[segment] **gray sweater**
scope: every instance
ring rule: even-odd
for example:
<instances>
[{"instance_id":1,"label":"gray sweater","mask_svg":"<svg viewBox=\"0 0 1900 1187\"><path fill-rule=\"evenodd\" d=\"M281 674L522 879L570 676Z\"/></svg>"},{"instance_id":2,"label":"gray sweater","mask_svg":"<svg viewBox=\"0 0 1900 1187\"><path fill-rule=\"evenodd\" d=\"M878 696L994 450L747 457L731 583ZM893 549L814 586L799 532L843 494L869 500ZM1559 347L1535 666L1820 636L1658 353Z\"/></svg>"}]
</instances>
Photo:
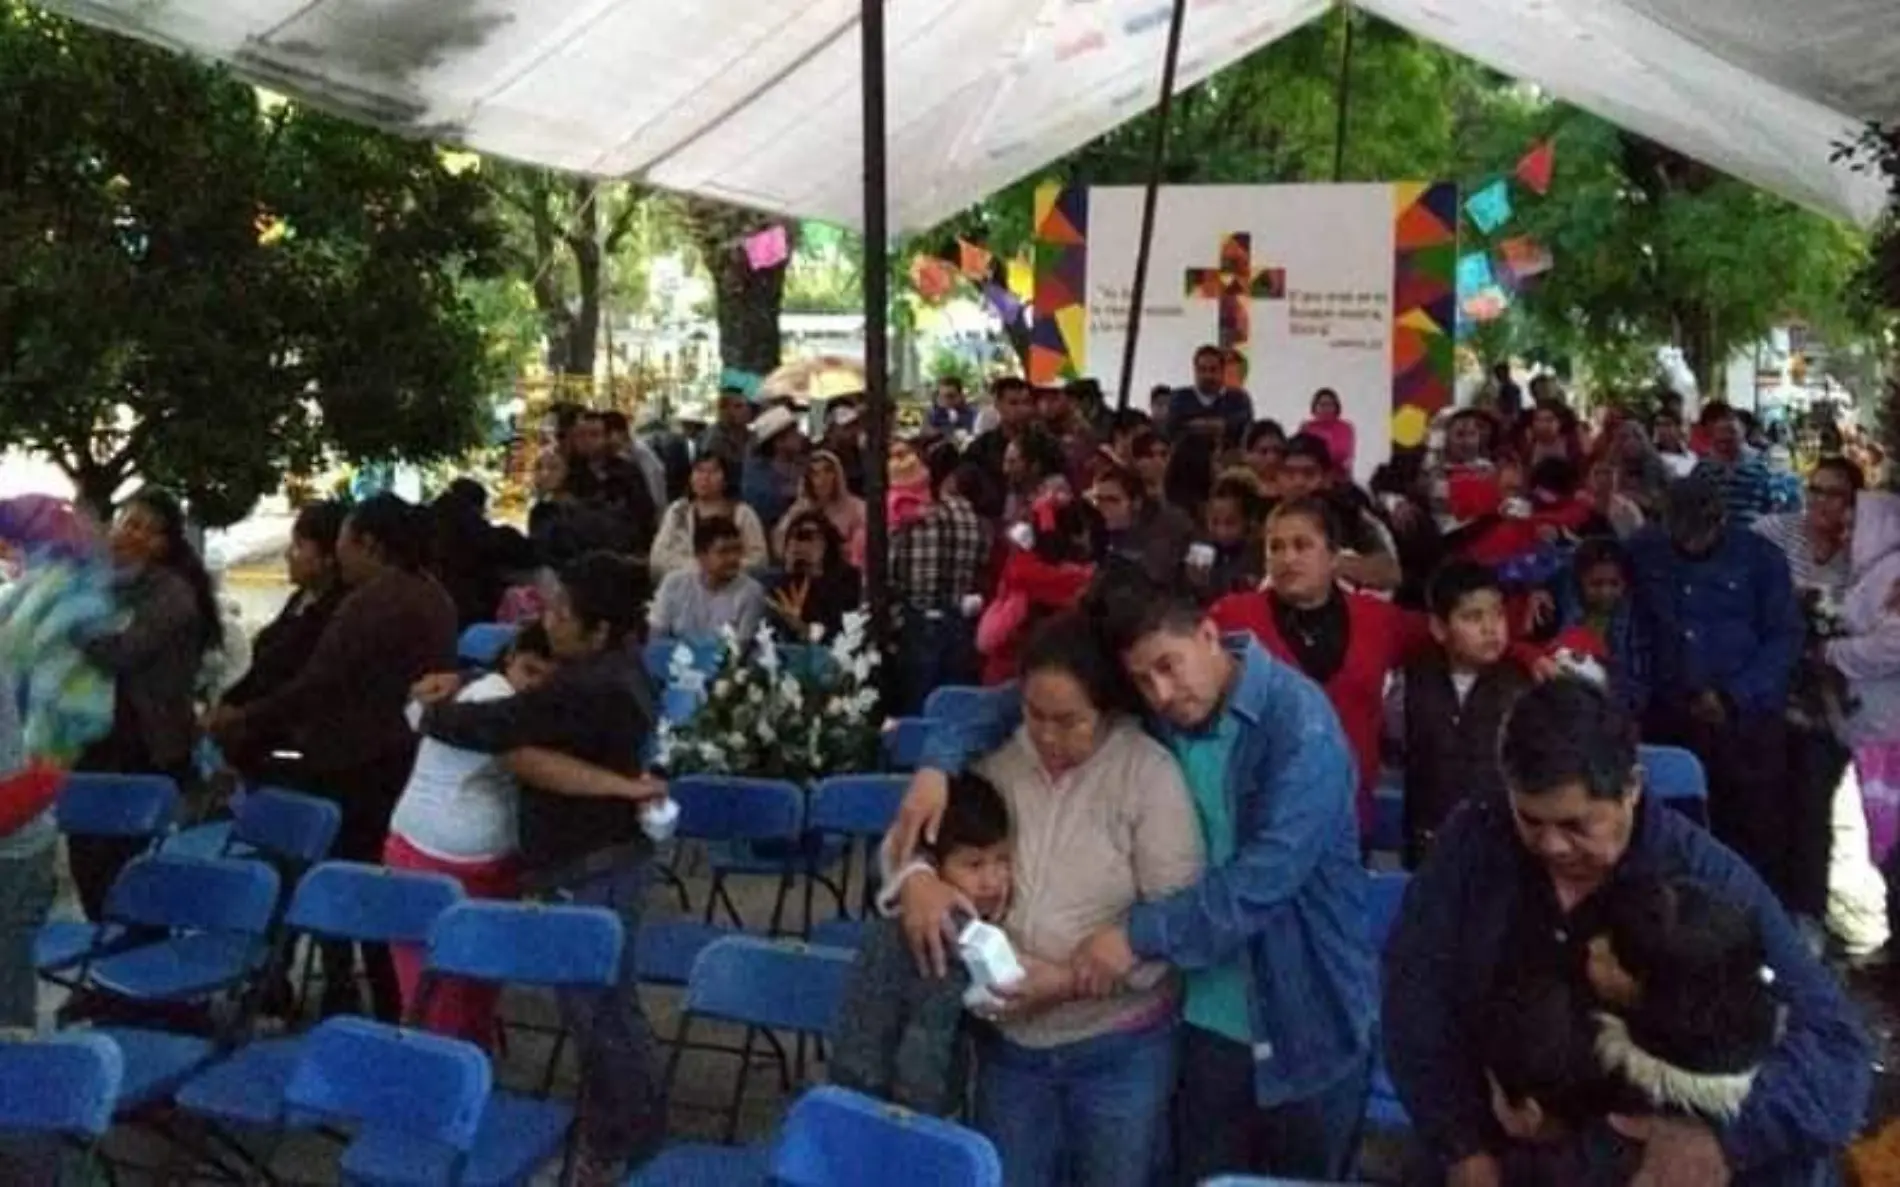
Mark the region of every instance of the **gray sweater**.
<instances>
[{"instance_id":1,"label":"gray sweater","mask_svg":"<svg viewBox=\"0 0 1900 1187\"><path fill-rule=\"evenodd\" d=\"M838 1017L829 1072L831 1082L930 1115L947 1116L959 1112L968 1066L960 1030L964 1014L962 995L971 983L960 962L951 960L949 977L937 978L921 974L905 942L900 924L891 918L868 920L865 935Z\"/></svg>"}]
</instances>

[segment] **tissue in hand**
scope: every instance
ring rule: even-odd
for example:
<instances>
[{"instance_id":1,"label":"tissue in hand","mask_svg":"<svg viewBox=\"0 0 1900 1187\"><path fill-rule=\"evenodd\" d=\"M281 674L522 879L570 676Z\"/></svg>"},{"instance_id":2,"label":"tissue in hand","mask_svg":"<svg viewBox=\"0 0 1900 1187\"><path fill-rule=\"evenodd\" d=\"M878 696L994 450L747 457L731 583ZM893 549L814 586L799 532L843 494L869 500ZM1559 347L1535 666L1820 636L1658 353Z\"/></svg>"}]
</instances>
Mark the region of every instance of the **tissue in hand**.
<instances>
[{"instance_id":1,"label":"tissue in hand","mask_svg":"<svg viewBox=\"0 0 1900 1187\"><path fill-rule=\"evenodd\" d=\"M640 807L639 820L643 832L656 843L662 843L672 838L681 813L678 803L667 797L649 801Z\"/></svg>"},{"instance_id":2,"label":"tissue in hand","mask_svg":"<svg viewBox=\"0 0 1900 1187\"><path fill-rule=\"evenodd\" d=\"M992 1007L1002 1003L990 990L997 987L1008 988L1021 981L1025 973L1005 933L995 925L979 920L972 920L958 933L957 942L960 957L971 977L972 985L963 998L965 1005L972 1008Z\"/></svg>"}]
</instances>

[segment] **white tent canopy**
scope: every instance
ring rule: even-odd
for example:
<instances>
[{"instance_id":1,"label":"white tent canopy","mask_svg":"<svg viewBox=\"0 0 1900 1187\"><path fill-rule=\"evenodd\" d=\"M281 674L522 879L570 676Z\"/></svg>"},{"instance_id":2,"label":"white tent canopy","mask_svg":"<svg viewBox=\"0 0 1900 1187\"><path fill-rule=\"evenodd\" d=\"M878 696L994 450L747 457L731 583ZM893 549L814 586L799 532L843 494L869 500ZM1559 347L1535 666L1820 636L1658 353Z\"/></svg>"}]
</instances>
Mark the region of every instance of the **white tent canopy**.
<instances>
[{"instance_id":1,"label":"white tent canopy","mask_svg":"<svg viewBox=\"0 0 1900 1187\"><path fill-rule=\"evenodd\" d=\"M255 82L378 125L572 171L639 178L654 185L791 215L862 224L858 0L49 0L50 7L97 25L229 63ZM1865 119L1900 116L1900 88L1889 80L1900 41L1900 4L1876 0L1358 0L1363 9L1793 201L1869 223L1886 201L1881 180L1829 162L1834 144L1856 138ZM1154 105L1172 0L886 0L891 224L901 231L923 230ZM1326 11L1331 0L1189 0L1178 82L1186 88Z\"/></svg>"}]
</instances>

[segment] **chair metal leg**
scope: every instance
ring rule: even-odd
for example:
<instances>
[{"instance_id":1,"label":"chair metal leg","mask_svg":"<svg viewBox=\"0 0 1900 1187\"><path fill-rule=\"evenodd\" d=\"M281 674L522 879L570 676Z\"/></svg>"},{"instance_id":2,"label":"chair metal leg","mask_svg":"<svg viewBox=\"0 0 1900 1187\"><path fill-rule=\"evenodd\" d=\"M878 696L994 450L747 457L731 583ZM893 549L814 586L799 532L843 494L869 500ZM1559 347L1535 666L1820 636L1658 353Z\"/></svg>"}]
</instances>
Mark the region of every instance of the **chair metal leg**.
<instances>
[{"instance_id":1,"label":"chair metal leg","mask_svg":"<svg viewBox=\"0 0 1900 1187\"><path fill-rule=\"evenodd\" d=\"M724 1140L727 1145L733 1145L736 1140L747 1077L750 1069L750 1059L757 1028L748 1026L741 1046L740 1059L728 1111Z\"/></svg>"},{"instance_id":2,"label":"chair metal leg","mask_svg":"<svg viewBox=\"0 0 1900 1187\"><path fill-rule=\"evenodd\" d=\"M767 936L777 936L782 934L784 908L797 872L789 864L780 877L779 886L772 915L766 932Z\"/></svg>"}]
</instances>

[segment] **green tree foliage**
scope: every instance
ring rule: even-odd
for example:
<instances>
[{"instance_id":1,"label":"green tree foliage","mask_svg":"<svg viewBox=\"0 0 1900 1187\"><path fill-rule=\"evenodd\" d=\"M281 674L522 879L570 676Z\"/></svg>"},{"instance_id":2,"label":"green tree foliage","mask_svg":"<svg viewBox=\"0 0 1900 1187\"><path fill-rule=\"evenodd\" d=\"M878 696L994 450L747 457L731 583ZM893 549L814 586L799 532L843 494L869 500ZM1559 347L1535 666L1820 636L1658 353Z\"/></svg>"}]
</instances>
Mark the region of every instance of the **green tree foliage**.
<instances>
[{"instance_id":1,"label":"green tree foliage","mask_svg":"<svg viewBox=\"0 0 1900 1187\"><path fill-rule=\"evenodd\" d=\"M1509 171L1530 142L1549 134L1556 144L1557 177L1550 193L1542 198L1521 192L1514 219L1486 241L1467 224L1464 248L1469 251L1514 235L1533 235L1551 248L1556 268L1525 287L1507 318L1484 329L1477 345L1489 358L1517 352L1582 363L1599 385L1614 394L1654 380L1653 350L1659 345L1679 345L1706 394L1733 352L1761 339L1777 324L1797 319L1837 343L1865 333L1870 322L1853 280L1866 255L1866 239L1857 229L1794 205L1575 109L1502 95L1488 104L1470 131L1468 188Z\"/></svg>"},{"instance_id":2,"label":"green tree foliage","mask_svg":"<svg viewBox=\"0 0 1900 1187\"><path fill-rule=\"evenodd\" d=\"M444 167L434 148L372 133L291 105L263 103L251 87L188 59L78 26L23 5L0 3L0 440L47 454L71 476L84 499L101 508L135 478L183 490L207 525L233 522L289 470L310 467L328 452L351 459L440 458L472 446L482 431L490 373L485 335L457 286L484 273L493 241L480 185Z\"/></svg>"}]
</instances>

